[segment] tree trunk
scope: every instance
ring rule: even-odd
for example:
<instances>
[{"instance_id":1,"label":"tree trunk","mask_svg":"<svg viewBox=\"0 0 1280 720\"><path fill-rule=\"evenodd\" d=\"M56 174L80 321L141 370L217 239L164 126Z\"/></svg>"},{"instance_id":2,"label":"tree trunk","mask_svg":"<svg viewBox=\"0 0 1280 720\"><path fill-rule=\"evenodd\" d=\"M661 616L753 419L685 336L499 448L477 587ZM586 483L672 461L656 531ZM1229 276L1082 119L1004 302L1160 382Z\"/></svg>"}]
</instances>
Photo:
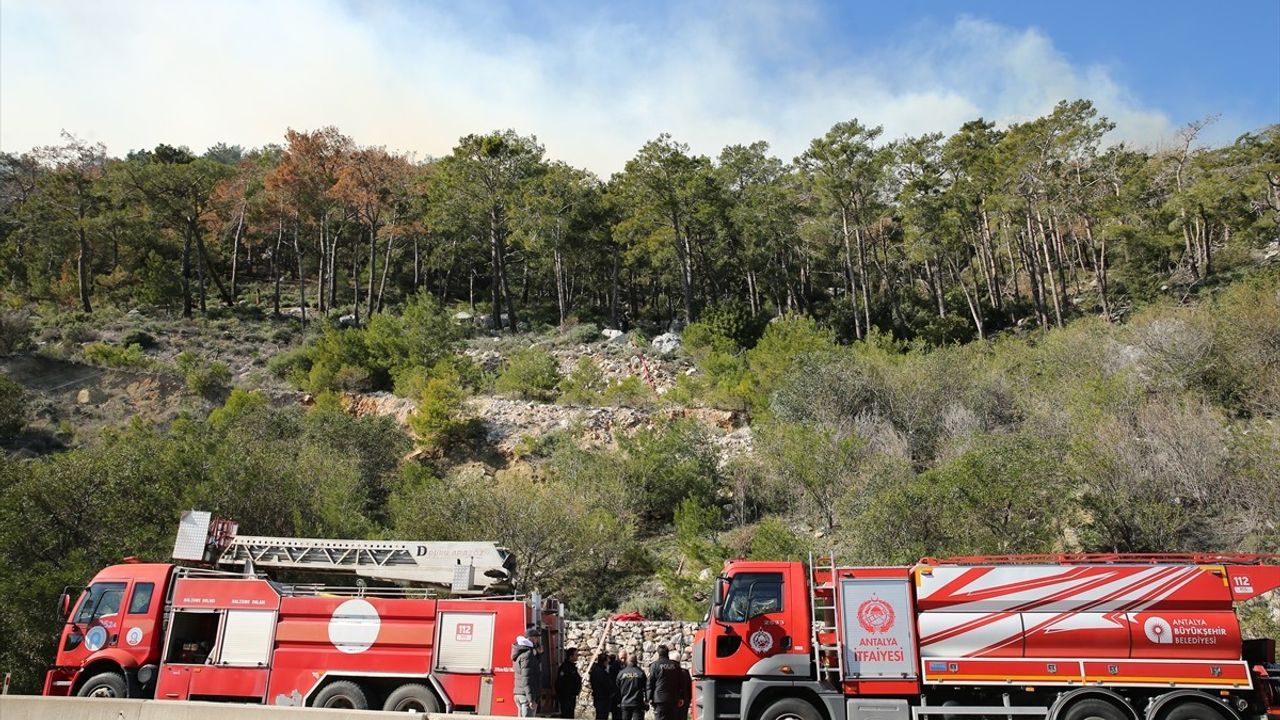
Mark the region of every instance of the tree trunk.
<instances>
[{"instance_id":1,"label":"tree trunk","mask_svg":"<svg viewBox=\"0 0 1280 720\"><path fill-rule=\"evenodd\" d=\"M392 250L395 237L395 233L393 232L388 235L388 239L386 247L382 272L377 295L375 312L380 311L382 307L385 288L387 280Z\"/></svg>"},{"instance_id":2,"label":"tree trunk","mask_svg":"<svg viewBox=\"0 0 1280 720\"><path fill-rule=\"evenodd\" d=\"M559 238L553 248L553 265L554 279L556 287L557 305L559 321L559 326L564 327L566 314L565 309L566 298L565 293L565 284L562 252L559 245ZM611 302L611 306L615 303Z\"/></svg>"},{"instance_id":3,"label":"tree trunk","mask_svg":"<svg viewBox=\"0 0 1280 720\"><path fill-rule=\"evenodd\" d=\"M370 318L376 311L374 300L374 285L376 274L376 258L377 224L371 221L369 228L369 277L367 285L366 307Z\"/></svg>"},{"instance_id":4,"label":"tree trunk","mask_svg":"<svg viewBox=\"0 0 1280 720\"><path fill-rule=\"evenodd\" d=\"M238 261L240 242L244 219L246 206L245 200L242 203L236 230L233 241L233 252L231 262L230 287L230 297L233 305L238 299L238 288L237 281Z\"/></svg>"},{"instance_id":5,"label":"tree trunk","mask_svg":"<svg viewBox=\"0 0 1280 720\"><path fill-rule=\"evenodd\" d=\"M421 271L419 248L419 237L415 234L413 238L413 289L416 294L420 285L420 269Z\"/></svg>"},{"instance_id":6,"label":"tree trunk","mask_svg":"<svg viewBox=\"0 0 1280 720\"><path fill-rule=\"evenodd\" d=\"M492 274L491 285L492 307L491 311L492 325L495 331L500 332L503 328L501 320L501 308L502 276L501 251L497 225L498 220L496 206L491 206L489 213L489 230L491 250L491 264Z\"/></svg>"},{"instance_id":7,"label":"tree trunk","mask_svg":"<svg viewBox=\"0 0 1280 720\"><path fill-rule=\"evenodd\" d=\"M867 269L865 246L865 239L859 226L855 226L854 230L858 251L858 269L862 295L864 318L864 328L868 334L871 330L869 277Z\"/></svg>"},{"instance_id":8,"label":"tree trunk","mask_svg":"<svg viewBox=\"0 0 1280 720\"><path fill-rule=\"evenodd\" d=\"M327 216L327 211L321 218L319 225L318 236L317 307L320 313L328 315L330 307L324 290L327 284L328 265Z\"/></svg>"},{"instance_id":9,"label":"tree trunk","mask_svg":"<svg viewBox=\"0 0 1280 720\"><path fill-rule=\"evenodd\" d=\"M278 261L281 252L283 240L283 215L279 218L278 233L277 240L272 254L270 266L272 275L274 279L274 289L273 304L274 314L278 317L281 313L281 271Z\"/></svg>"},{"instance_id":10,"label":"tree trunk","mask_svg":"<svg viewBox=\"0 0 1280 720\"><path fill-rule=\"evenodd\" d=\"M306 301L304 268L302 251L299 236L299 218L295 215L295 220L293 236L293 242L297 264L298 283L299 295L299 305L301 317L301 323L305 327L307 323Z\"/></svg>"},{"instance_id":11,"label":"tree trunk","mask_svg":"<svg viewBox=\"0 0 1280 720\"><path fill-rule=\"evenodd\" d=\"M86 232L83 225L85 213L81 212L77 229L78 239L77 270L78 290L83 312L92 313L90 294L91 276L90 278L91 251Z\"/></svg>"},{"instance_id":12,"label":"tree trunk","mask_svg":"<svg viewBox=\"0 0 1280 720\"><path fill-rule=\"evenodd\" d=\"M212 280L224 304L229 307L233 305L230 294L213 267L207 251L207 247L197 224L191 229L196 238L196 246L202 263L199 265L201 289L200 298L202 312L206 312L205 303L205 295L206 275L204 271L207 267L208 273L208 278Z\"/></svg>"}]
</instances>

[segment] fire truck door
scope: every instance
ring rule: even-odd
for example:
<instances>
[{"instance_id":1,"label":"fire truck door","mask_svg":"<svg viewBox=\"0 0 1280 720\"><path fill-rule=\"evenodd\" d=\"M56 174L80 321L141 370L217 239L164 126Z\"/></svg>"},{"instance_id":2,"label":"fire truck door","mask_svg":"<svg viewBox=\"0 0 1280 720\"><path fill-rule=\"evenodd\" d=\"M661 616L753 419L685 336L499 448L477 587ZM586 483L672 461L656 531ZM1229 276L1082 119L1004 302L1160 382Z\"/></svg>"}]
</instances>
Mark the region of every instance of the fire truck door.
<instances>
[{"instance_id":1,"label":"fire truck door","mask_svg":"<svg viewBox=\"0 0 1280 720\"><path fill-rule=\"evenodd\" d=\"M719 607L713 626L714 646L708 649L717 658L719 671L728 674L746 675L754 664L763 658L792 651L796 643L795 633L803 632L795 622L790 622L788 614L798 611L785 603L784 582L785 572L745 572L734 575L730 580L723 605ZM806 639L801 635L801 645Z\"/></svg>"},{"instance_id":2,"label":"fire truck door","mask_svg":"<svg viewBox=\"0 0 1280 720\"><path fill-rule=\"evenodd\" d=\"M905 578L874 578L844 578L840 582L842 637L844 648L845 677L864 679L888 678L899 679L917 677L917 666L913 617L908 582Z\"/></svg>"},{"instance_id":3,"label":"fire truck door","mask_svg":"<svg viewBox=\"0 0 1280 720\"><path fill-rule=\"evenodd\" d=\"M190 696L211 697L237 697L260 700L265 697L271 651L276 623L276 612L259 610L227 610L223 616L222 631L217 644L215 653L209 660L211 666L192 669L189 692Z\"/></svg>"}]
</instances>

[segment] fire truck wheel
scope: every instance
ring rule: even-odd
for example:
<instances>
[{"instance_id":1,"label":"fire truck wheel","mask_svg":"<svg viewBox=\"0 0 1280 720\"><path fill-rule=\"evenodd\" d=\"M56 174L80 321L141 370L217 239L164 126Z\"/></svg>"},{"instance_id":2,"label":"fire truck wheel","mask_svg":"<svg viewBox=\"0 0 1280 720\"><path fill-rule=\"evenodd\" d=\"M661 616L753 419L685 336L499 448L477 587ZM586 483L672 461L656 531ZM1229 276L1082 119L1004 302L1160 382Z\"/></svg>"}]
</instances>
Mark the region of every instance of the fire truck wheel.
<instances>
[{"instance_id":1,"label":"fire truck wheel","mask_svg":"<svg viewBox=\"0 0 1280 720\"><path fill-rule=\"evenodd\" d=\"M411 683L400 686L389 695L382 709L386 711L397 712L409 712L413 711L431 714L441 713L443 709L431 689L421 684Z\"/></svg>"},{"instance_id":2,"label":"fire truck wheel","mask_svg":"<svg viewBox=\"0 0 1280 720\"><path fill-rule=\"evenodd\" d=\"M1072 704L1060 717L1064 720L1129 720L1123 711L1107 701L1095 698L1086 698Z\"/></svg>"},{"instance_id":3,"label":"fire truck wheel","mask_svg":"<svg viewBox=\"0 0 1280 720\"><path fill-rule=\"evenodd\" d=\"M116 672L104 672L89 678L80 688L76 695L83 697L108 698L123 698L127 696L127 686L125 678Z\"/></svg>"},{"instance_id":4,"label":"fire truck wheel","mask_svg":"<svg viewBox=\"0 0 1280 720\"><path fill-rule=\"evenodd\" d=\"M813 705L804 700L793 698L787 698L778 701L769 706L760 717L759 720L821 720L821 715Z\"/></svg>"},{"instance_id":5,"label":"fire truck wheel","mask_svg":"<svg viewBox=\"0 0 1280 720\"><path fill-rule=\"evenodd\" d=\"M336 681L326 686L317 693L313 702L314 707L364 710L368 709L367 697L359 685L349 681Z\"/></svg>"},{"instance_id":6,"label":"fire truck wheel","mask_svg":"<svg viewBox=\"0 0 1280 720\"><path fill-rule=\"evenodd\" d=\"M1226 720L1226 714L1206 703L1193 701L1179 704L1164 715L1162 720Z\"/></svg>"}]
</instances>

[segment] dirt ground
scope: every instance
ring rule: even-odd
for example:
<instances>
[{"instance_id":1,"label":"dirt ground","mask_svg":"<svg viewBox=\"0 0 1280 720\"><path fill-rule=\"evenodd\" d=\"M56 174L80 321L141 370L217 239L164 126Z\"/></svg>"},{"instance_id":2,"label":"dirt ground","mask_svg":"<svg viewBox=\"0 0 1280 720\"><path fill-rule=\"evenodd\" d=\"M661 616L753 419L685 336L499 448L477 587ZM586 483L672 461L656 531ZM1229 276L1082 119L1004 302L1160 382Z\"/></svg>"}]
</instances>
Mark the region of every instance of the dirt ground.
<instances>
[{"instance_id":1,"label":"dirt ground","mask_svg":"<svg viewBox=\"0 0 1280 720\"><path fill-rule=\"evenodd\" d=\"M152 423L167 423L184 411L205 411L205 401L189 394L180 379L168 374L98 367L36 354L21 354L0 359L0 370L28 391L29 425L20 436L3 440L6 449L22 454L37 454L68 445L80 443L96 435L106 428L126 423L135 418Z\"/></svg>"}]
</instances>

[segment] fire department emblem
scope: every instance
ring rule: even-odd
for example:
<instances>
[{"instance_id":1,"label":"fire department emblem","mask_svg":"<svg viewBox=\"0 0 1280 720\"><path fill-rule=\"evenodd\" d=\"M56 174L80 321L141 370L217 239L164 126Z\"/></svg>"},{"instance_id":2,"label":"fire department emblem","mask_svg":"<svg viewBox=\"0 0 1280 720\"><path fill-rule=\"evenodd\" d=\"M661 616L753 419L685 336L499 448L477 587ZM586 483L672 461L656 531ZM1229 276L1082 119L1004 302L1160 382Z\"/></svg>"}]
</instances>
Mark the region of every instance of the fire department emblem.
<instances>
[{"instance_id":1,"label":"fire department emblem","mask_svg":"<svg viewBox=\"0 0 1280 720\"><path fill-rule=\"evenodd\" d=\"M895 612L889 604L878 598L874 597L860 604L857 611L857 616L859 623L868 633L883 633L888 631L893 625L895 621Z\"/></svg>"},{"instance_id":2,"label":"fire department emblem","mask_svg":"<svg viewBox=\"0 0 1280 720\"><path fill-rule=\"evenodd\" d=\"M750 635L748 642L752 650L759 654L763 654L768 652L773 648L774 642L773 636L766 630L761 628Z\"/></svg>"},{"instance_id":3,"label":"fire department emblem","mask_svg":"<svg viewBox=\"0 0 1280 720\"><path fill-rule=\"evenodd\" d=\"M1171 644L1173 641L1173 636L1172 628L1169 622L1163 618L1159 617L1149 617L1144 624L1144 631L1148 640L1154 644Z\"/></svg>"}]
</instances>

